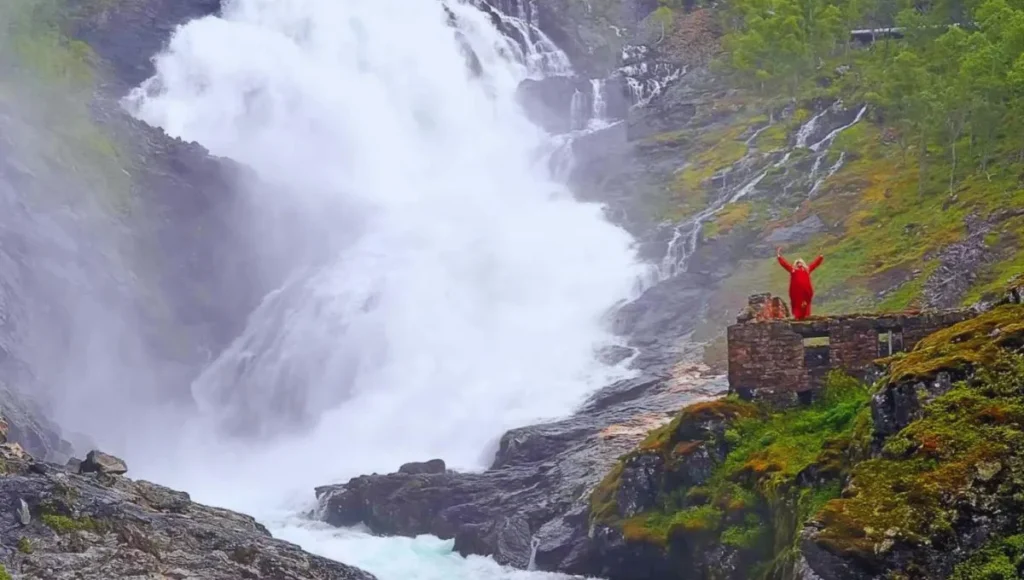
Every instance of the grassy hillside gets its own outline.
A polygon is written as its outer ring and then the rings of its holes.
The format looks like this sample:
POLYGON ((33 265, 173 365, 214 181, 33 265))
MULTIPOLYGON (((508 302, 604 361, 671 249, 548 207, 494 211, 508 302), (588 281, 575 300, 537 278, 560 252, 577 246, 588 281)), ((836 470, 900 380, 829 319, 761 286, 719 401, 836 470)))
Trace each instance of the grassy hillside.
POLYGON ((71 15, 66 0, 20 0, 1 7, 0 50, 0 104, 31 126, 19 140, 21 147, 35 147, 23 157, 39 163, 38 173, 71 173, 79 187, 65 193, 58 202, 72 204, 81 202, 83 194, 88 193, 115 214, 124 214, 130 210, 131 177, 125 172, 125 159, 120 146, 108 131, 96 124, 90 111, 97 79, 94 70, 100 64, 88 44, 68 37, 63 30, 71 15))
MULTIPOLYGON (((786 276, 771 260, 769 235, 813 217, 823 224, 811 238, 783 245, 788 255, 810 257, 823 252, 826 264, 815 274, 820 314, 863 309, 898 310, 935 301, 935 294, 945 292, 939 301, 967 304, 1000 287, 1024 266, 1024 217, 1012 211, 1024 202, 1024 107, 1024 44, 1017 40, 1024 31, 1024 2, 1001 0, 958 2, 941 0, 917 6, 899 1, 729 0, 716 8, 724 30, 723 48, 713 67, 724 83, 740 89, 732 96, 737 112, 715 130, 699 137, 705 145, 666 188, 666 216, 678 219, 700 211, 723 185, 716 177, 741 160, 764 158, 774 151, 789 150, 792 157, 781 167, 773 168, 752 194, 718 212, 704 228, 705 243, 755 233, 763 248, 741 257, 740 266, 725 283, 714 307, 716 327, 733 315, 748 294, 761 291, 785 292, 786 276), (842 167, 812 192, 806 164, 800 158, 812 152, 795 148, 795 130, 822 106, 839 100, 850 110, 869 105, 864 120, 837 136, 821 166, 827 169, 842 158, 842 167), (854 27, 900 25, 906 30, 905 38, 880 40, 869 46, 856 45, 846 32, 854 27), (946 270, 971 272, 968 288, 953 291, 942 284, 946 270), (970 216, 977 231, 967 229, 970 216)), ((679 138, 665 133, 654 140, 679 138)))

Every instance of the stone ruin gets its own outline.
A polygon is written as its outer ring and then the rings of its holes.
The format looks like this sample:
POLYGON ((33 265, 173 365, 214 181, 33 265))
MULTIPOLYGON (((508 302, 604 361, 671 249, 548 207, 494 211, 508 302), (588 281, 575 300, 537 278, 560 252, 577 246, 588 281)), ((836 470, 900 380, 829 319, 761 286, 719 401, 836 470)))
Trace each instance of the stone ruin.
POLYGON ((826 316, 797 321, 789 318, 789 311, 782 299, 766 294, 750 296, 749 304, 737 318, 737 323, 727 328, 729 391, 747 400, 763 400, 779 405, 806 404, 812 401, 829 371, 839 370, 858 378, 866 379, 878 368, 875 361, 912 348, 927 335, 976 316, 973 310, 956 310, 826 316))

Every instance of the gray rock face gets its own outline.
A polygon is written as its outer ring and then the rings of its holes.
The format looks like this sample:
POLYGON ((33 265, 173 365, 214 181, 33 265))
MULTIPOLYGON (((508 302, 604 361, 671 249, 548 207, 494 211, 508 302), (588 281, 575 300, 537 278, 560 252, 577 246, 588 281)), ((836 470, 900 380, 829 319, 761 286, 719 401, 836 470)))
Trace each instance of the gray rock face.
POLYGON ((64 461, 72 454, 73 450, 70 443, 62 438, 60 428, 47 418, 45 414, 24 395, 0 385, 0 415, 7 425, 6 440, 17 443, 33 456, 55 461, 64 461))
POLYGON ((927 306, 940 309, 958 307, 981 271, 989 262, 989 252, 985 239, 992 226, 977 216, 970 216, 965 220, 967 235, 964 240, 950 245, 939 252, 939 267, 925 282, 921 293, 927 306))
POLYGON ((12 507, 0 512, 0 543, 9 548, 0 552, 0 562, 12 576, 45 580, 109 580, 113 578, 167 578, 220 580, 255 579, 278 580, 373 580, 373 576, 352 567, 303 552, 293 544, 273 539, 264 527, 248 516, 191 502, 189 495, 143 481, 133 481, 116 475, 97 473, 80 475, 69 473, 51 464, 36 463, 12 444, 3 444, 0 452, 9 473, 0 479, 0 504, 12 507), (30 516, 26 525, 16 509, 23 502, 30 516))
POLYGON ((115 3, 95 2, 91 0, 70 0, 68 4, 73 16, 73 33, 88 44, 113 67, 113 71, 123 90, 137 85, 153 74, 153 66, 151 58, 163 49, 177 25, 190 20, 219 12, 221 7, 221 0, 120 0, 115 3))
POLYGON ((578 128, 572 126, 571 111, 574 98, 580 99, 582 109, 589 111, 592 104, 592 91, 590 83, 585 79, 564 76, 539 79, 526 79, 520 85, 517 92, 517 97, 531 121, 551 133, 565 133, 578 128))
POLYGON ((501 439, 492 467, 483 473, 462 473, 441 470, 440 463, 431 469, 405 467, 397 473, 356 477, 346 484, 317 488, 321 518, 334 525, 347 526, 363 522, 376 533, 412 536, 427 533, 453 539, 459 553, 490 555, 501 563, 525 568, 536 545, 535 562, 539 569, 575 573, 585 572, 592 543, 589 534, 589 493, 621 455, 633 448, 651 429, 664 423, 686 402, 724 390, 724 380, 701 378, 695 369, 680 367, 672 373, 650 374, 617 383, 595 394, 576 414, 564 420, 507 431, 501 439))
POLYGON ((695 274, 682 274, 652 286, 635 300, 623 306, 615 315, 614 328, 616 332, 629 337, 629 345, 640 351, 632 363, 634 367, 647 369, 656 368, 666 368, 682 358, 688 345, 682 339, 689 334, 700 319, 707 300, 707 289, 712 282, 708 277, 695 274))
MULTIPOLYGON (((537 12, 535 19, 539 28, 567 53, 578 72, 590 78, 604 78, 622 63, 622 48, 625 43, 635 40, 633 32, 644 18, 659 7, 657 0, 597 0, 590 2, 577 2, 573 0, 553 0, 536 3, 537 12)), ((527 0, 488 0, 503 9, 515 8, 503 5, 521 3, 527 0)))

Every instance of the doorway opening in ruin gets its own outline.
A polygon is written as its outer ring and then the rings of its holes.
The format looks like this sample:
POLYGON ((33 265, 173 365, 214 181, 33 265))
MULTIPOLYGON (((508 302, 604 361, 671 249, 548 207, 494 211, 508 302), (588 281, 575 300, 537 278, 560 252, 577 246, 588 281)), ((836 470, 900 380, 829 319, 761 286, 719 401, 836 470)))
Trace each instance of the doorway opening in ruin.
MULTIPOLYGON (((830 353, 831 349, 829 335, 825 333, 821 334, 809 335, 803 337, 804 357, 804 366, 808 374, 808 383, 816 387, 822 385, 831 366, 830 353)), ((800 403, 807 405, 811 403, 813 395, 811 391, 797 393, 800 403)))

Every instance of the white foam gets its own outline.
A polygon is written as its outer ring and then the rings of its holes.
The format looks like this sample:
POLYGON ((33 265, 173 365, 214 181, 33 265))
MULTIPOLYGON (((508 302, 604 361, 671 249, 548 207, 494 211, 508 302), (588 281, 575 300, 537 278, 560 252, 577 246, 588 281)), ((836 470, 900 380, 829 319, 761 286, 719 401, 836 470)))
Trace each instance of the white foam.
POLYGON ((439 2, 303 0, 236 0, 225 5, 223 17, 197 20, 177 30, 166 53, 156 59, 157 75, 126 100, 137 116, 178 136, 245 163, 289 196, 260 200, 265 207, 298 206, 315 218, 304 231, 254 232, 254 241, 323 238, 329 258, 296 266, 293 276, 254 312, 245 331, 192 386, 205 414, 176 433, 177 447, 159 456, 141 451, 153 438, 125 451, 134 472, 188 490, 195 499, 246 511, 267 522, 274 533, 314 551, 368 568, 382 579, 543 578, 539 573, 500 571, 494 562, 450 555, 450 544, 433 539, 383 539, 313 527, 296 518, 312 496, 312 486, 368 472, 393 470, 405 461, 442 457, 452 466, 477 469, 486 463, 485 449, 507 428, 569 413, 588 393, 622 372, 596 363, 593 349, 611 340, 601 321, 608 308, 630 293, 640 273, 626 232, 605 222, 598 206, 577 203, 536 157, 548 137, 526 120, 514 96, 518 82, 537 71, 508 53, 507 43, 476 8, 463 2, 448 2, 483 67, 484 77, 473 79, 439 2), (273 441, 257 446, 216 435, 222 426, 256 426, 273 441), (285 408, 311 429, 289 437, 279 423, 285 408), (343 242, 330 237, 331 223, 358 232, 343 242))

